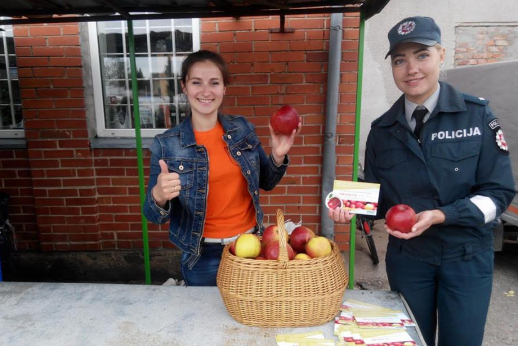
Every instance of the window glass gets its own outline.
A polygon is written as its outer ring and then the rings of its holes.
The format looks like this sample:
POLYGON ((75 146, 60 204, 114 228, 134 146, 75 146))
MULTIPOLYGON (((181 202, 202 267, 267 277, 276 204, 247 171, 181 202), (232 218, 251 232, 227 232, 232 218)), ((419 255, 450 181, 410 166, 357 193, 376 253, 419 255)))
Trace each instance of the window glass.
MULTIPOLYGON (((195 39, 193 32, 199 37, 199 25, 196 19, 163 19, 159 20, 144 20, 134 21, 134 28, 136 73, 140 110, 141 129, 165 129, 177 125, 188 111, 187 101, 182 92, 179 83, 181 64, 186 55, 199 49, 199 39, 195 39)), ((102 91, 102 97, 96 98, 96 102, 102 102, 102 107, 96 108, 105 114, 100 118, 105 130, 101 135, 116 136, 122 133, 110 129, 129 129, 134 128, 132 86, 129 52, 128 30, 125 22, 102 22, 96 24, 102 91)))
MULTIPOLYGON (((23 137, 23 119, 21 109, 20 86, 19 88, 18 73, 15 52, 12 26, 8 25, 2 25, 0 33, 0 138, 6 138, 23 137)), ((8 19, 1 16, 0 19, 8 19)))

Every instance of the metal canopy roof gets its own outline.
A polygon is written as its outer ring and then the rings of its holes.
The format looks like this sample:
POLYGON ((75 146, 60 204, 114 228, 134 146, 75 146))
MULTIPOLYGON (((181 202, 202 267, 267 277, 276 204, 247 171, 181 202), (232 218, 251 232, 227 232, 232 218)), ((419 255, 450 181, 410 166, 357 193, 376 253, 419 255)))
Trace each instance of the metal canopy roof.
POLYGON ((380 12, 390 0, 227 0, 10 0, 2 0, 0 4, 0 17, 12 17, 12 19, 0 20, 0 24, 21 24, 71 22, 102 21, 129 19, 193 18, 226 17, 286 15, 321 13, 352 12, 363 12, 366 19, 380 12))

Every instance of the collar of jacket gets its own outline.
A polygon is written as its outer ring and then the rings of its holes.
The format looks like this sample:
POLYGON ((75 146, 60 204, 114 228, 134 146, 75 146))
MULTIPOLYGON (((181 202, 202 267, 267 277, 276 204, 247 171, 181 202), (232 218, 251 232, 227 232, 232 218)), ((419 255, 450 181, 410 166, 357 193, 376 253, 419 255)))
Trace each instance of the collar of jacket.
MULTIPOLYGON (((183 149, 184 148, 197 145, 195 138, 193 129, 192 124, 192 114, 189 114, 176 128, 179 134, 180 138, 180 143, 183 149)), ((234 122, 235 117, 218 113, 218 120, 222 125, 225 132, 226 133, 236 130, 238 128, 234 122)))
MULTIPOLYGON (((437 105, 431 115, 429 120, 434 117, 438 113, 452 113, 467 111, 464 98, 461 93, 460 93, 450 85, 444 82, 439 82, 441 87, 441 88, 437 105)), ((402 95, 386 113, 372 123, 372 126, 378 125, 383 127, 392 126, 402 116, 404 119, 404 95, 402 95)), ((406 117, 404 120, 406 124, 406 117)))

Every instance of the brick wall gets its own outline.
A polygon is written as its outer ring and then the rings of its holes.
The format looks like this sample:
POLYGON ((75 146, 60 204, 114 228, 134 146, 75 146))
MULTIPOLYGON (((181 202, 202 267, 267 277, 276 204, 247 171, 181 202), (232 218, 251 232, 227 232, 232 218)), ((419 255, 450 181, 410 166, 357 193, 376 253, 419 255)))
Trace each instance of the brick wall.
POLYGON ((492 26, 474 24, 470 25, 465 25, 456 27, 454 66, 457 67, 462 66, 483 64, 518 59, 518 26, 509 26, 492 24, 492 26))
MULTIPOLYGON (((91 149, 87 125, 83 85, 82 61, 77 24, 16 26, 14 31, 28 147, 27 151, 1 151, 2 164, 1 185, 13 196, 11 218, 16 227, 19 247, 24 250, 65 251, 139 249, 142 243, 136 150, 124 149, 91 149)), ((201 26, 201 47, 222 53, 228 63, 232 78, 228 87, 223 112, 244 115, 254 123, 265 149, 270 153, 268 125, 269 116, 283 104, 292 104, 303 117, 303 129, 290 153, 291 163, 287 174, 275 190, 262 193, 261 200, 265 213, 265 224, 274 223, 276 208, 282 208, 286 216, 319 232, 323 142, 330 18, 326 15, 288 16, 285 25, 296 30, 292 33, 271 33, 269 29, 279 27, 279 19, 263 17, 204 19, 201 26)), ((337 179, 350 179, 352 174, 355 97, 357 74, 358 14, 346 14, 343 21, 344 31, 337 136, 337 179)), ((172 247, 167 238, 167 227, 149 224, 150 246, 154 248, 172 247)), ((337 224, 335 239, 344 250, 348 247, 348 226, 337 224)), ((149 173, 149 151, 144 151, 145 176, 149 173)))

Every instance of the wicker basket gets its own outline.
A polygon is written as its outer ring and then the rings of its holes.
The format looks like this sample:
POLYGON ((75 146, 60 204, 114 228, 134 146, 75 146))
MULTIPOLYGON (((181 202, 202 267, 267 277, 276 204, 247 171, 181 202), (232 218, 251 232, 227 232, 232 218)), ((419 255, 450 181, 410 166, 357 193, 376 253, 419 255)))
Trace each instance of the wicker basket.
POLYGON ((284 220, 282 210, 277 210, 277 222, 280 229, 280 248, 278 261, 240 258, 229 253, 229 244, 223 250, 222 258, 217 277, 217 284, 224 303, 229 313, 236 321, 248 326, 273 327, 292 327, 320 325, 332 320, 339 310, 348 281, 343 259, 336 244, 332 241, 332 255, 321 258, 316 258, 309 260, 296 260, 288 261, 286 245, 284 220))

